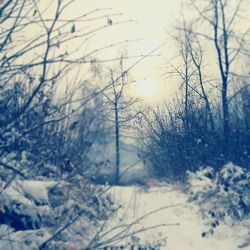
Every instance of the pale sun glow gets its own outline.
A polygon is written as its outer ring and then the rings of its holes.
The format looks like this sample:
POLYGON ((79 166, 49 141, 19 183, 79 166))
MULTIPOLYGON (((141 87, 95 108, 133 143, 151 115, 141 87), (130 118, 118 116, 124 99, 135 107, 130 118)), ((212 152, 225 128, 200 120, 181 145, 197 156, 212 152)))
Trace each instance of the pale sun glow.
POLYGON ((135 97, 136 96, 143 98, 149 98, 154 97, 157 93, 157 86, 155 82, 151 80, 148 80, 141 82, 134 85, 132 89, 132 93, 135 97))

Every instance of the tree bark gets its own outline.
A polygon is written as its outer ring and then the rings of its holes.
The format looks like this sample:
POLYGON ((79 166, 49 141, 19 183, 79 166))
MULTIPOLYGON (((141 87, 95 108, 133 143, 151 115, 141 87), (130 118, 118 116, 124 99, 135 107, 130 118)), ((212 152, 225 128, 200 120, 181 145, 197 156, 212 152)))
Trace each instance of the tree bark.
POLYGON ((115 111, 115 140, 116 158, 115 164, 116 168, 115 177, 115 182, 117 183, 119 182, 120 174, 120 139, 119 122, 119 115, 118 104, 116 101, 114 105, 115 111))

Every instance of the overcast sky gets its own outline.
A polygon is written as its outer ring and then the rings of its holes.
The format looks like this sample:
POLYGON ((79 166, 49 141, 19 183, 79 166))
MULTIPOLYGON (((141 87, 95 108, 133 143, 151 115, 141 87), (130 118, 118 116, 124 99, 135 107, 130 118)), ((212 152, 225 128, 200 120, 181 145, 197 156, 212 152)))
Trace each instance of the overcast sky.
MULTIPOLYGON (((91 51, 119 42, 123 42, 123 45, 110 47, 93 55, 94 57, 102 60, 116 58, 120 57, 121 53, 127 52, 129 57, 145 55, 151 51, 164 43, 164 45, 157 51, 153 57, 149 57, 136 66, 131 72, 134 79, 139 80, 146 78, 147 80, 139 82, 140 88, 134 90, 135 94, 139 94, 138 90, 143 92, 144 86, 157 85, 157 91, 150 95, 151 88, 146 91, 149 95, 148 99, 154 102, 163 98, 169 99, 175 92, 179 84, 178 79, 169 79, 161 81, 160 76, 166 71, 167 63, 167 59, 171 59, 177 52, 170 34, 173 34, 177 25, 183 20, 181 13, 185 12, 185 19, 194 17, 187 5, 188 0, 76 0, 67 10, 64 17, 71 20, 85 13, 90 13, 86 18, 85 22, 75 23, 77 31, 86 26, 86 30, 89 31, 106 25, 104 29, 96 31, 93 37, 86 42, 80 56, 85 56, 91 51), (112 20, 112 25, 107 25, 109 19, 112 20), (91 11, 98 9, 100 11, 91 12, 91 11), (155 56, 160 53, 162 56, 155 56), (128 43, 124 43, 127 39, 128 43)), ((215 48, 206 42, 204 49, 204 54, 206 58, 205 64, 211 72, 213 77, 218 74, 216 65, 215 48)), ((139 58, 135 58, 124 61, 126 68, 130 66, 139 58)), ((246 28, 237 22, 235 29, 238 33, 240 28, 246 28)), ((199 26, 202 31, 210 32, 207 26, 199 26)), ((51 17, 53 10, 53 6, 46 13, 51 17)), ((57 1, 47 3, 44 0, 43 4, 52 5, 57 1)), ((78 46, 75 44, 70 44, 71 49, 78 46)), ((112 62, 105 66, 112 66, 112 62)), ((247 22, 247 29, 250 24, 247 22)), ((245 17, 247 13, 243 13, 245 17)), ((80 40, 81 44, 84 41, 80 40)), ((84 73, 81 74, 85 77, 84 73)))
MULTIPOLYGON (((118 55, 123 50, 127 50, 130 56, 139 55, 146 54, 150 51, 156 48, 164 42, 166 43, 156 54, 160 53, 163 56, 157 57, 151 57, 138 64, 132 72, 133 76, 137 79, 147 78, 146 83, 153 82, 158 86, 161 85, 158 89, 157 95, 164 96, 169 96, 173 94, 174 86, 168 83, 167 88, 162 89, 162 84, 159 80, 159 75, 161 74, 164 63, 164 59, 171 53, 167 33, 171 31, 180 15, 180 0, 84 0, 84 4, 79 3, 74 6, 74 12, 75 14, 89 11, 98 8, 112 8, 112 10, 104 12, 106 14, 110 14, 110 18, 114 23, 125 20, 133 20, 133 22, 127 22, 110 28, 97 33, 97 36, 93 39, 93 43, 89 45, 93 47, 100 46, 119 41, 126 40, 143 39, 138 42, 131 42, 119 48, 112 48, 99 55, 103 58, 111 58, 118 55), (115 15, 120 13, 123 15, 115 15)), ((128 67, 134 61, 128 59, 127 63, 128 67)), ((154 95, 153 99, 158 99, 158 96, 154 95)), ((107 22, 104 18, 101 22, 107 22)))

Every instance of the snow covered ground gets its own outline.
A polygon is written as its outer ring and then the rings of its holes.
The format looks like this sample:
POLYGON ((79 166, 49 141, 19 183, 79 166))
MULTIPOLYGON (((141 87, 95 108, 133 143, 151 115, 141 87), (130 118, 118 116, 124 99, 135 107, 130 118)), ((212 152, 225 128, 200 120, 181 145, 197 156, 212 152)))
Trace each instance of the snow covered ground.
MULTIPOLYGON (((113 216, 106 221, 105 219, 100 219, 100 224, 104 223, 105 227, 101 231, 99 240, 97 242, 102 244, 92 249, 100 249, 104 246, 128 246, 141 244, 143 246, 161 246, 153 249, 180 250, 238 250, 240 245, 244 250, 250 250, 250 220, 237 221, 237 222, 229 221, 227 225, 221 225, 215 230, 215 234, 207 237, 201 237, 202 232, 207 231, 208 227, 205 220, 201 218, 197 205, 188 202, 188 196, 185 194, 176 186, 154 180, 150 180, 148 185, 134 186, 118 186, 112 187, 109 191, 112 195, 115 206, 122 205, 113 216), (140 232, 134 237, 135 232, 140 232)), ((16 191, 14 184, 9 187, 5 193, 5 197, 9 203, 5 203, 11 207, 14 201, 22 204, 12 209, 18 213, 20 207, 20 215, 29 215, 35 220, 39 220, 39 213, 44 213, 43 207, 47 207, 50 202, 48 195, 48 188, 53 187, 56 183, 52 181, 43 182, 41 181, 24 181, 16 184, 20 192, 16 191)), ((45 241, 50 236, 49 231, 45 228, 38 228, 34 227, 33 230, 28 230, 12 232, 9 227, 2 225, 0 233, 7 233, 8 242, 3 239, 0 243, 0 248, 5 250, 10 249, 36 249, 36 246, 45 241), (20 247, 23 243, 25 247, 20 247), (13 243, 9 244, 10 239, 13 243)), ((90 228, 88 224, 88 232, 90 232, 90 228)), ((78 236, 82 239, 82 234, 78 236)))
MULTIPOLYGON (((142 230, 137 236, 144 245, 150 242, 162 241, 166 238, 167 243, 159 249, 178 250, 234 250, 239 249, 239 246, 250 239, 249 226, 243 226, 241 222, 231 226, 220 225, 214 235, 207 237, 201 237, 201 233, 207 229, 206 225, 200 217, 196 206, 187 202, 187 196, 177 189, 169 185, 164 184, 162 185, 152 186, 147 189, 138 186, 114 187, 111 192, 114 196, 115 202, 120 203, 122 206, 117 215, 109 221, 108 227, 111 231, 106 235, 106 239, 110 239, 115 235, 122 235, 126 224, 131 224, 146 214, 150 214, 140 222, 136 224, 126 232, 128 234, 133 231, 142 230), (144 230, 152 226, 153 230, 144 230), (155 209, 160 211, 151 214, 155 209), (158 229, 153 227, 160 224, 158 229)), ((250 249, 247 245, 244 249, 250 249)))

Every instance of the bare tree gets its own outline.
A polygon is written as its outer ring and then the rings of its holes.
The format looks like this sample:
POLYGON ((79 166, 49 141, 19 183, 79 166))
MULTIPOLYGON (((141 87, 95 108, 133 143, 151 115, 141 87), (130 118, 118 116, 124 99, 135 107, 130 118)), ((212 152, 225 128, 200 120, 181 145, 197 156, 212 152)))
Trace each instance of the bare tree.
POLYGON ((215 129, 214 120, 208 95, 207 96, 207 92, 205 88, 204 76, 203 71, 203 53, 201 45, 199 40, 196 34, 192 32, 192 31, 191 27, 190 29, 184 28, 184 32, 185 32, 188 45, 189 52, 192 59, 193 64, 196 69, 198 78, 198 82, 201 90, 201 95, 199 94, 204 100, 209 117, 211 128, 214 132, 215 129))
POLYGON ((136 81, 128 81, 128 72, 124 68, 124 60, 122 55, 119 63, 119 69, 116 70, 110 69, 109 73, 111 78, 112 88, 109 92, 105 92, 103 93, 111 105, 110 121, 114 124, 115 136, 115 183, 119 182, 121 174, 120 172, 121 156, 121 142, 123 137, 129 137, 128 131, 131 127, 131 121, 135 119, 138 113, 139 112, 132 111, 132 106, 140 100, 140 99, 126 96, 125 92, 128 85, 133 83, 136 81), (121 76, 118 80, 115 76, 117 73, 121 76), (127 131, 125 136, 124 131, 127 131))
MULTIPOLYGON (((36 0, 9 0, 1 2, 0 9, 0 28, 1 32, 0 39, 0 75, 1 83, 0 87, 1 102, 0 104, 2 112, 0 128, 0 154, 3 159, 14 146, 25 138, 32 132, 40 130, 49 124, 59 122, 81 110, 84 105, 110 85, 108 82, 99 93, 95 92, 80 98, 64 97, 64 103, 56 103, 56 98, 59 94, 58 88, 64 89, 63 83, 66 83, 66 78, 70 75, 72 89, 74 84, 73 76, 76 72, 77 67, 82 69, 84 64, 92 66, 99 61, 95 59, 96 53, 111 47, 117 46, 128 41, 123 41, 97 48, 95 48, 91 51, 86 52, 84 48, 88 41, 92 39, 96 32, 110 27, 106 20, 119 13, 111 13, 110 8, 98 8, 82 14, 76 17, 70 18, 66 13, 67 9, 78 0, 57 0, 45 5, 42 1, 36 0), (92 24, 98 20, 104 20, 96 27, 91 25, 84 27, 84 23, 92 24), (40 116, 43 112, 41 119, 34 119, 31 114, 40 116), (11 133, 11 137, 5 138, 11 133), (72 101, 72 105, 67 104, 72 101), (85 53, 79 53, 80 50, 85 53), (69 110, 70 105, 73 108, 69 110)), ((113 21, 111 26, 120 25, 123 21, 117 22, 113 21)), ((6 166, 7 162, 3 162, 2 167, 6 166)), ((107 61, 116 60, 115 58, 107 61)))
POLYGON ((192 3, 193 8, 197 11, 199 16, 212 30, 212 35, 203 32, 197 31, 197 35, 202 37, 209 41, 213 42, 215 48, 219 70, 221 85, 220 83, 223 120, 223 125, 224 143, 225 149, 227 148, 228 140, 230 133, 230 121, 228 98, 228 93, 230 84, 230 74, 232 73, 234 64, 237 60, 240 54, 245 51, 245 43, 250 31, 249 27, 242 33, 237 31, 234 25, 240 21, 240 13, 245 1, 241 0, 236 3, 234 1, 220 0, 210 0, 205 4, 198 0, 193 0, 192 3))

